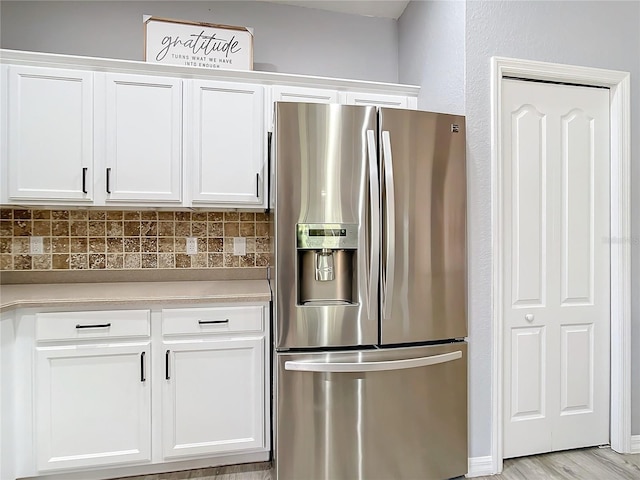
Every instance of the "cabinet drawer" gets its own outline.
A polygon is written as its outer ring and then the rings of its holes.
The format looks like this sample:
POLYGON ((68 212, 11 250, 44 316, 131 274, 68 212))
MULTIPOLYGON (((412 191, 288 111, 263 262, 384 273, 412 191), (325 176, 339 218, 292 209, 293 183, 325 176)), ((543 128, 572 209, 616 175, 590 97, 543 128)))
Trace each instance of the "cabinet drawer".
POLYGON ((183 309, 163 309, 162 314, 162 335, 175 335, 213 333, 258 332, 263 331, 263 306, 241 306, 236 307, 193 308, 183 309))
POLYGON ((117 310, 112 311, 68 312, 42 313, 36 315, 36 340, 78 340, 104 338, 137 337, 150 335, 150 310, 117 310))

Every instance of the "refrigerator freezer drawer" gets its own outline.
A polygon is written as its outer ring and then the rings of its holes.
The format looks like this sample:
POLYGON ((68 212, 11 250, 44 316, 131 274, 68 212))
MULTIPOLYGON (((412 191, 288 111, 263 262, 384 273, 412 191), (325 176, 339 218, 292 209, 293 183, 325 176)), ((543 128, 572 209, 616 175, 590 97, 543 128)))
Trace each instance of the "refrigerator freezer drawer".
POLYGON ((317 480, 413 480, 444 479, 464 475, 467 471, 467 346, 465 341, 441 345, 363 351, 298 354, 278 354, 276 441, 275 461, 278 480, 312 479, 317 480))

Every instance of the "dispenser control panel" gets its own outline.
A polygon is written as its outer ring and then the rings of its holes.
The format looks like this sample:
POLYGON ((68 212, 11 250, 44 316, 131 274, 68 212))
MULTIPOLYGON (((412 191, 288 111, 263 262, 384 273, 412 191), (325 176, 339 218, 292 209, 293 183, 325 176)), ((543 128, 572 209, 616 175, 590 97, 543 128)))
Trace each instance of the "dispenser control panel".
POLYGON ((297 224, 297 247, 300 249, 356 249, 358 242, 358 224, 297 224))

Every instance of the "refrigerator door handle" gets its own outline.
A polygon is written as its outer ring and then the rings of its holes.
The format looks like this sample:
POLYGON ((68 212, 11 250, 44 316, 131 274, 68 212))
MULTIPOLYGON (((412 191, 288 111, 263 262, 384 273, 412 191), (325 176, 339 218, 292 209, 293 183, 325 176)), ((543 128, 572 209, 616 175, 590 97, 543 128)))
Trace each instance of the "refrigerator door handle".
POLYGON ((379 275, 380 233, 379 190, 378 181, 377 152, 375 134, 374 130, 367 130, 366 134, 367 138, 369 169, 370 218, 370 238, 371 244, 369 266, 369 273, 368 298, 367 305, 369 319, 376 310, 377 296, 377 287, 379 275))
POLYGON ((391 315, 391 309, 392 305, 394 284, 395 262, 395 197, 393 173, 393 163, 390 136, 389 131, 382 131, 382 142, 385 188, 386 210, 386 264, 383 274, 382 311, 383 319, 389 319, 391 315))
POLYGON ((456 351, 432 356, 388 361, 370 362, 321 362, 299 361, 285 361, 285 370, 294 371, 316 372, 327 373, 351 373, 380 371, 399 370, 435 365, 452 361, 462 358, 462 351, 456 351))

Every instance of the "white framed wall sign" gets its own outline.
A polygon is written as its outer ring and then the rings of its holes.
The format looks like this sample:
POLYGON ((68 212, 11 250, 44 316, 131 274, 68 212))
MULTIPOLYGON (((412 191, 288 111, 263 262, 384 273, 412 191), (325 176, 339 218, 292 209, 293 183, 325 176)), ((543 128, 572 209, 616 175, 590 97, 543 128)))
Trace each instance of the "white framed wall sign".
POLYGON ((209 69, 253 70, 253 34, 250 28, 189 21, 167 19, 150 16, 144 16, 144 58, 146 62, 167 64, 209 69))

